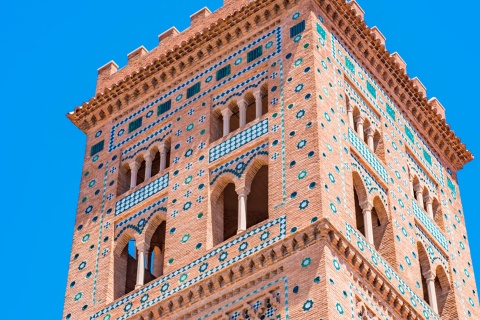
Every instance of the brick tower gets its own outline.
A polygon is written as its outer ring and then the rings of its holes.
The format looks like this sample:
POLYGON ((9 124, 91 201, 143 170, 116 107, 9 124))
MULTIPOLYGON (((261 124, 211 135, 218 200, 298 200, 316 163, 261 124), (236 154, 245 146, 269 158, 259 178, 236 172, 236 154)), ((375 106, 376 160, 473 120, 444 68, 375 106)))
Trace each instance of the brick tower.
POLYGON ((436 98, 428 99, 422 82, 408 77, 405 63, 398 53, 390 54, 385 47, 385 39, 378 29, 366 27, 359 4, 340 0, 224 0, 224 6, 212 13, 206 7, 191 16, 191 26, 182 32, 172 28, 159 35, 159 46, 149 52, 143 46, 128 54, 128 64, 121 69, 112 61, 99 69, 95 96, 67 115, 70 120, 88 136, 66 293, 63 319, 79 320, 148 319, 480 319, 477 294, 456 173, 473 157, 446 124, 444 108, 436 98))

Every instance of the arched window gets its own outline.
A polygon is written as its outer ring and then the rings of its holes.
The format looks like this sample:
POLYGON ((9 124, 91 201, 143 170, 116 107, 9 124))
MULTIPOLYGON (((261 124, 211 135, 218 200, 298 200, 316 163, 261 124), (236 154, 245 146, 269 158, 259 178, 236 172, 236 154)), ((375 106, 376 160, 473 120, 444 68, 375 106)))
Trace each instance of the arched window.
POLYGON ((364 123, 363 121, 364 137, 364 141, 372 152, 374 151, 373 138, 375 130, 374 129, 368 118, 365 118, 364 123))
POLYGON ((138 170, 136 184, 137 186, 144 182, 145 180, 145 176, 146 164, 145 160, 142 155, 139 160, 140 166, 138 170))
POLYGON ((236 235, 238 228, 238 197, 235 188, 235 184, 232 182, 225 185, 216 199, 212 196, 212 204, 211 208, 212 216, 212 227, 213 245, 216 245, 236 235))
POLYGON ((246 111, 246 124, 247 124, 255 120, 256 118, 256 103, 254 95, 250 92, 248 92, 245 96, 244 98, 246 103, 247 108, 246 111))
POLYGON ((393 228, 391 223, 388 217, 388 214, 380 197, 376 196, 373 200, 372 217, 372 227, 373 233, 374 245, 376 249, 390 265, 395 266, 396 260, 395 256, 394 243, 394 237, 393 228))
POLYGON ((423 246, 420 242, 417 242, 417 247, 418 255, 420 266, 420 276, 422 287, 423 294, 423 298, 427 304, 431 305, 430 304, 427 281, 425 276, 430 269, 430 264, 428 258, 428 256, 423 246))
POLYGON ((443 267, 439 265, 436 270, 435 287, 436 297, 438 310, 438 314, 442 317, 444 311, 448 296, 450 292, 450 283, 447 275, 443 267))
POLYGON ((440 203, 436 197, 433 201, 432 206, 434 220, 437 225, 443 230, 445 231, 443 218, 443 214, 440 203))
POLYGON ((355 209, 356 227, 359 232, 365 237, 366 236, 365 231, 364 220, 362 207, 361 209, 360 205, 360 201, 356 190, 354 187, 354 193, 355 209))
MULTIPOLYGON (((118 299, 124 295, 127 294, 135 289, 138 263, 137 260, 137 252, 136 243, 134 239, 130 237, 123 245, 123 249, 120 249, 115 252, 114 269, 114 299, 118 299)), ((117 244, 121 246, 123 244, 117 244)))
POLYGON ((254 178, 251 183, 250 192, 247 199, 247 228, 248 228, 268 219, 269 216, 268 211, 268 201, 269 197, 268 192, 269 191, 268 184, 268 165, 263 165, 256 173, 254 178))
POLYGON ((166 227, 166 223, 164 220, 155 230, 155 231, 151 237, 150 242, 148 254, 148 259, 147 263, 148 267, 145 277, 145 284, 163 275, 164 262, 165 254, 165 243, 166 227))
POLYGON ((213 142, 223 137, 223 122, 224 120, 222 112, 218 109, 212 113, 210 124, 210 142, 213 142))
MULTIPOLYGON (((444 268, 439 264, 435 270, 433 270, 428 258, 428 256, 422 244, 418 241, 417 246, 419 255, 420 269, 424 300, 430 305, 433 310, 441 316, 445 316, 444 312, 450 291, 450 283, 448 277, 445 272, 444 268)), ((454 312, 455 308, 446 308, 452 310, 448 312, 454 312)), ((448 314, 449 318, 453 318, 452 314, 448 314)))
POLYGON ((130 189, 131 174, 131 170, 128 164, 129 163, 125 163, 119 168, 119 172, 117 186, 117 196, 122 194, 126 192, 130 189))
POLYGON ((364 208, 361 206, 364 206, 368 199, 366 190, 361 177, 357 172, 353 172, 352 176, 353 182, 354 206, 355 214, 356 228, 364 237, 368 239, 367 233, 367 229, 365 223, 364 208))
POLYGON ((425 186, 423 189, 423 207, 426 212, 428 212, 428 208, 427 204, 429 200, 429 196, 430 197, 428 189, 425 186))
POLYGON ((155 149, 152 164, 152 169, 151 173, 152 177, 157 175, 160 171, 160 153, 158 149, 155 149))
POLYGON ((385 154, 383 140, 380 132, 377 130, 374 135, 373 139, 374 147, 374 152, 377 157, 384 162, 385 162, 385 154))
POLYGON ((230 109, 232 113, 230 117, 230 129, 229 131, 230 133, 237 130, 240 126, 240 122, 239 107, 237 101, 231 101, 229 109, 230 109))

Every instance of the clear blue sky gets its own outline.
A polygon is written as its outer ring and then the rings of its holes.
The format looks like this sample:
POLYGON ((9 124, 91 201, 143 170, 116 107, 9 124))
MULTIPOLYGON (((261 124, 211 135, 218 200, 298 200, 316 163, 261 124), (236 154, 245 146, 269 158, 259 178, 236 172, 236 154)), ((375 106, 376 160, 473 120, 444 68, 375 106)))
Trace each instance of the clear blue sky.
MULTIPOLYGON (((121 66, 126 65, 126 54, 143 44, 149 50, 157 45, 157 35, 174 25, 181 31, 188 26, 190 15, 206 5, 213 11, 222 4, 222 0, 131 1, 89 0, 75 2, 53 0, 27 1, 4 1, 0 10, 0 56, 1 60, 0 101, 3 126, 1 162, 2 178, 0 217, 4 240, 0 242, 2 255, 0 265, 2 279, 1 318, 32 319, 18 310, 35 313, 34 319, 60 319, 62 311, 84 149, 85 138, 82 132, 72 125, 64 115, 94 95, 97 68, 113 59, 121 66)), ((405 0, 401 1, 358 0, 365 12, 368 26, 378 26, 387 39, 387 46, 390 52, 398 51, 407 63, 410 77, 418 76, 427 88, 428 97, 436 96, 447 109, 447 121, 472 151, 480 158, 478 87, 478 23, 479 1, 468 0, 456 5, 442 1, 405 0)), ((477 184, 480 179, 480 159, 467 165, 459 176, 474 265, 480 277, 480 245, 477 184)))

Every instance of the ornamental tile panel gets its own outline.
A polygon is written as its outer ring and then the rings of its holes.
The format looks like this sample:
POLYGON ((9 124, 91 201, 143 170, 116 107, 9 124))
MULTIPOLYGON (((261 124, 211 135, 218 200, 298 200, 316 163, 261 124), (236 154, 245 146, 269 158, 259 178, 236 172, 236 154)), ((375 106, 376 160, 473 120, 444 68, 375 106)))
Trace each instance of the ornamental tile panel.
POLYGON ((268 133, 268 118, 267 118, 253 125, 214 147, 210 149, 209 154, 209 162, 211 163, 226 155, 256 139, 268 133))
POLYGON ((139 189, 131 194, 125 197, 117 202, 115 208, 115 214, 116 216, 131 208, 147 199, 153 195, 163 190, 168 187, 169 179, 169 173, 167 173, 143 187, 139 189))
POLYGON ((386 170, 384 166, 380 162, 377 158, 367 147, 363 141, 361 141, 353 130, 349 128, 348 135, 349 140, 355 148, 373 168, 386 183, 388 183, 388 175, 386 170))
POLYGON ((432 237, 436 239, 436 241, 442 245, 442 247, 448 251, 448 242, 445 236, 444 235, 437 226, 427 215, 424 211, 424 210, 420 208, 416 201, 412 201, 412 205, 414 214, 415 216, 422 224, 427 230, 432 237))

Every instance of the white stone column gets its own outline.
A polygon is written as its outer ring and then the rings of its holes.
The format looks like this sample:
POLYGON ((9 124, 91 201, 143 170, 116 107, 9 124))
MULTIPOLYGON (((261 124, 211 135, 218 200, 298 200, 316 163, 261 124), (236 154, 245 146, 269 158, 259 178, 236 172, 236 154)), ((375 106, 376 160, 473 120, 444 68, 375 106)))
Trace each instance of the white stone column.
POLYGON ((415 194, 413 184, 413 180, 414 178, 412 174, 410 172, 409 175, 409 186, 410 192, 413 197, 415 197, 415 194))
POLYGON ((137 176, 140 165, 137 161, 132 161, 134 162, 129 163, 129 165, 131 172, 130 189, 132 189, 136 187, 137 183, 137 176))
POLYGON ((374 245, 373 229, 372 218, 372 210, 373 206, 369 202, 365 202, 362 206, 364 222, 365 234, 365 236, 369 244, 374 245))
POLYGON ((355 128, 353 113, 353 105, 352 107, 349 103, 347 106, 347 110, 348 120, 349 124, 352 129, 356 129, 355 128))
POLYGON ((159 147, 160 157, 160 172, 166 169, 167 163, 167 156, 168 148, 165 144, 161 144, 159 147))
POLYGON ((145 173, 145 181, 151 178, 152 166, 153 158, 154 158, 151 152, 147 152, 144 156, 145 162, 146 162, 145 173))
POLYGON ((427 195, 424 200, 425 200, 426 208, 427 213, 429 217, 433 220, 434 219, 433 212, 433 200, 431 196, 429 195, 427 195))
POLYGON ((263 112, 262 98, 263 98, 262 95, 261 90, 258 90, 253 93, 253 94, 255 98, 256 108, 256 117, 257 119, 261 117, 263 112))
POLYGON ((421 187, 419 186, 417 186, 416 190, 415 188, 415 193, 418 205, 422 208, 424 208, 423 191, 421 187))
POLYGON ((146 249, 144 244, 140 242, 138 246, 137 244, 138 255, 137 260, 137 274, 135 290, 143 286, 144 285, 145 271, 145 255, 147 250, 146 249))
POLYGON ((237 102, 239 110, 239 127, 242 127, 246 125, 246 113, 247 103, 245 99, 242 98, 237 101, 237 102))
POLYGON ((364 141, 364 130, 363 126, 364 122, 364 118, 362 116, 359 116, 355 117, 355 120, 357 128, 357 133, 362 141, 364 141))
POLYGON ((236 190, 238 195, 238 223, 237 234, 242 232, 246 230, 247 228, 247 197, 249 193, 249 189, 248 191, 245 187, 243 187, 236 190))
POLYGON ((367 139, 367 144, 369 149, 373 152, 374 152, 374 132, 373 128, 369 127, 366 129, 367 139))
POLYGON ((438 308, 436 296, 435 283, 435 275, 432 271, 428 271, 424 273, 424 276, 426 280, 430 305, 434 312, 438 313, 438 308))
POLYGON ((223 137, 227 136, 230 132, 230 118, 232 114, 232 111, 228 108, 225 109, 221 111, 223 118, 223 137))

